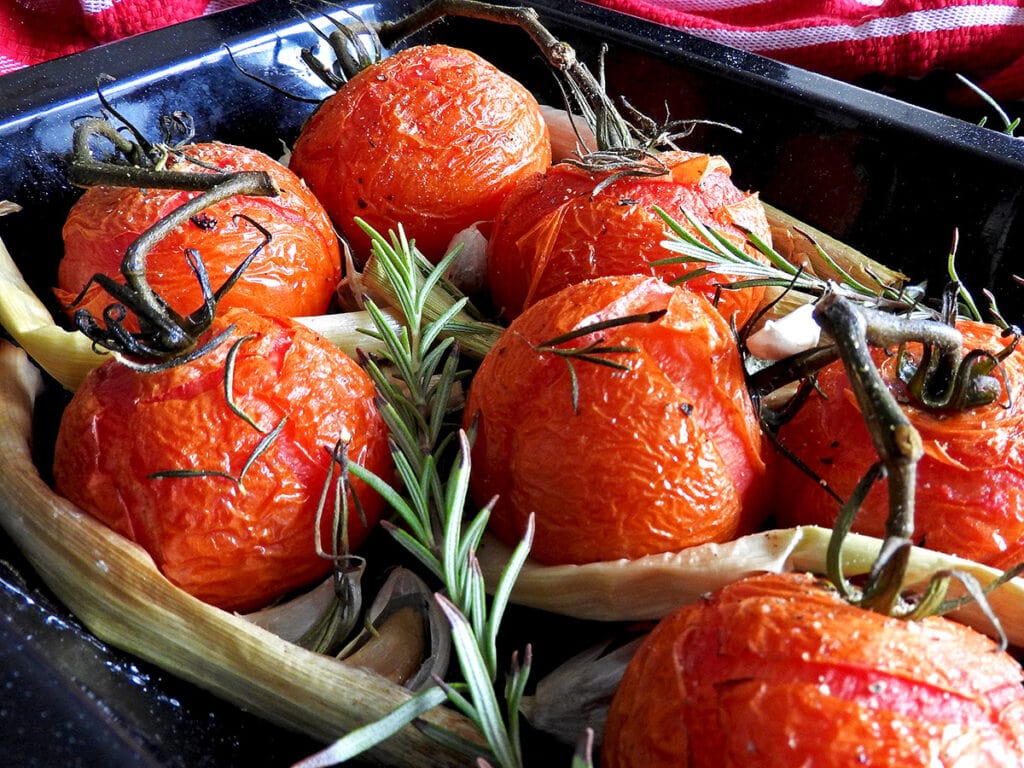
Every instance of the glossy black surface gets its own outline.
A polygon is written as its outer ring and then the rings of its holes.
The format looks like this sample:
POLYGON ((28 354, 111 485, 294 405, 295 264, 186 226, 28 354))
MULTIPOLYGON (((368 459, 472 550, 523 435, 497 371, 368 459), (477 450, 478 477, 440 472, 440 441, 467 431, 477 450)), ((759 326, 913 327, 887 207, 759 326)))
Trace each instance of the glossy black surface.
MULTIPOLYGON (((685 145, 726 155, 741 186, 760 190, 767 200, 914 276, 941 283, 954 228, 960 231, 960 272, 975 291, 992 287, 1012 320, 1020 300, 1010 278, 1024 249, 1021 190, 1024 179, 1024 142, 872 93, 580 3, 547 0, 536 4, 554 32, 574 45, 584 59, 595 65, 602 44, 609 44, 606 66, 609 89, 656 118, 703 118, 728 123, 743 133, 698 125, 685 145)), ((299 49, 317 41, 289 3, 265 1, 0 77, 0 197, 21 203, 25 212, 0 219, 0 234, 39 294, 47 297, 60 253, 60 223, 75 194, 64 179, 62 168, 74 117, 98 113, 97 77, 111 74, 102 91, 121 113, 145 131, 155 130, 159 115, 180 108, 192 113, 201 139, 214 137, 274 152, 293 140, 312 106, 293 101, 238 71, 226 52, 230 48, 241 67, 294 93, 321 97, 326 91, 300 64, 299 49)), ((315 748, 308 740, 278 730, 92 638, 58 603, 0 533, 0 765, 212 766, 286 765, 315 748)), ((473 48, 516 76, 553 104, 558 100, 553 81, 523 35, 514 29, 451 19, 432 28, 414 42, 437 40, 473 48)), ((343 3, 368 20, 398 18, 418 3, 343 3)), ((540 660, 556 655, 544 641, 560 632, 533 637, 522 624, 515 632, 531 639, 540 660)), ((45 468, 46 424, 40 423, 40 465, 45 468)), ((61 396, 51 392, 47 406, 55 413, 61 396)))

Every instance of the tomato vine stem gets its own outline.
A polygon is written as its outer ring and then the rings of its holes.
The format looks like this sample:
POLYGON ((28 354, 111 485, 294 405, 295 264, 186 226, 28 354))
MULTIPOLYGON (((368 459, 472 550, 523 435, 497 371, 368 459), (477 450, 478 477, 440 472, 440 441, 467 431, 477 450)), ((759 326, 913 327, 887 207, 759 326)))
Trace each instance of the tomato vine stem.
POLYGON ((889 496, 889 512, 882 549, 872 570, 861 603, 885 613, 893 612, 899 600, 903 579, 908 563, 914 524, 913 520, 917 462, 924 453, 920 436, 887 388, 870 355, 868 322, 863 312, 853 303, 834 293, 828 293, 820 299, 815 309, 815 318, 833 340, 850 378, 852 387, 886 476, 889 496))
MULTIPOLYGON (((828 547, 826 572, 843 597, 871 610, 910 619, 946 612, 970 600, 976 601, 996 629, 1004 646, 1006 642, 1002 628, 984 595, 1024 569, 1024 564, 1005 572, 1001 578, 983 588, 972 576, 954 569, 933 573, 920 598, 908 606, 902 596, 913 544, 916 477, 916 465, 924 454, 923 440, 884 381, 870 353, 870 347, 899 345, 912 340, 939 346, 946 366, 955 370, 971 366, 970 356, 961 360, 962 338, 956 329, 940 321, 899 318, 865 307, 835 292, 828 292, 818 300, 813 314, 825 332, 831 336, 847 374, 873 444, 879 457, 843 504, 828 547), (859 598, 854 596, 842 572, 842 542, 851 529, 856 512, 874 483, 883 478, 887 481, 889 508, 882 545, 859 598), (958 578, 968 593, 965 599, 945 600, 951 579, 958 578)), ((954 381, 964 381, 963 376, 951 376, 954 381)))

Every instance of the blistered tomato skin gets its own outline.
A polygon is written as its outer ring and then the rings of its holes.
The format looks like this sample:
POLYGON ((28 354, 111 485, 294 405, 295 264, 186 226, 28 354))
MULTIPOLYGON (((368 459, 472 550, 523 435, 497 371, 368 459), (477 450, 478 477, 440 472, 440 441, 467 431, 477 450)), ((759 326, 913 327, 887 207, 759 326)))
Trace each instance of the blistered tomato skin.
MULTIPOLYGON (((594 277, 641 273, 672 281, 695 270, 698 265, 651 263, 675 255, 660 244, 666 239, 666 224, 654 210, 657 205, 690 230, 683 211, 725 235, 735 246, 746 247, 751 254, 761 257, 747 242, 747 229, 770 243, 771 237, 764 210, 757 196, 739 190, 731 181, 729 165, 721 158, 685 152, 668 152, 659 156, 671 172, 661 176, 625 176, 597 189, 613 172, 591 173, 570 164, 557 164, 547 172, 519 185, 501 208, 490 243, 488 258, 488 282, 495 306, 510 320, 526 307, 568 285, 594 277)), ((727 320, 736 314, 739 325, 749 318, 762 299, 763 289, 749 288, 738 291, 722 291, 717 307, 727 320)), ((727 275, 705 275, 691 279, 685 285, 714 301, 718 284, 732 281, 727 275)))
MULTIPOLYGON (((917 466, 914 530, 915 541, 931 549, 954 554, 1000 568, 1008 568, 1024 560, 1024 402, 1024 352, 1016 350, 1000 366, 1010 397, 1004 391, 998 403, 957 412, 935 413, 906 403, 907 394, 896 373, 897 357, 878 350, 873 354, 887 383, 921 436, 925 452, 917 466)), ((781 442, 845 499, 877 458, 842 365, 836 362, 817 375, 817 390, 779 433, 781 442)), ((770 474, 779 490, 778 517, 782 525, 813 524, 831 526, 838 513, 838 503, 781 454, 769 453, 770 474)), ((871 491, 854 520, 854 530, 876 536, 883 535, 888 502, 884 480, 871 491)), ((961 320, 965 352, 974 348, 997 352, 1007 343, 997 326, 961 320)), ((919 345, 910 345, 909 354, 919 355, 919 345)))
POLYGON ((477 429, 472 456, 471 490, 478 504, 497 498, 490 518, 491 530, 508 544, 520 540, 531 512, 536 515, 536 532, 530 556, 543 563, 585 563, 678 550, 697 543, 729 540, 756 527, 766 504, 760 432, 743 381, 738 352, 727 324, 703 297, 643 276, 598 279, 573 286, 539 302, 515 320, 484 360, 470 385, 464 423, 477 429), (624 354, 607 354, 603 358, 628 367, 625 371, 578 359, 571 363, 578 381, 578 409, 574 409, 572 375, 566 359, 541 347, 548 340, 599 321, 652 311, 666 312, 659 320, 608 329, 559 346, 563 351, 601 340, 601 345, 636 349, 624 354))
POLYGON ((442 258, 453 235, 475 223, 492 221, 503 198, 517 181, 545 169, 551 163, 548 131, 535 98, 521 85, 470 51, 433 44, 403 50, 361 72, 321 104, 304 127, 293 150, 290 166, 310 185, 351 244, 358 259, 366 259, 370 239, 353 221, 359 216, 384 235, 399 224, 433 262, 442 258))
MULTIPOLYGON (((196 361, 156 373, 139 373, 114 361, 97 367, 75 394, 62 420, 55 450, 54 473, 58 492, 148 551, 166 578, 198 598, 231 611, 257 607, 328 572, 331 565, 315 552, 315 515, 336 440, 349 436, 348 458, 387 478, 392 471, 384 424, 374 406, 372 381, 355 362, 300 325, 232 309, 214 327, 238 326, 229 341, 196 361), (253 426, 229 408, 225 392, 225 357, 237 343, 231 399, 257 426, 253 426), (279 427, 265 451, 252 458, 259 444, 279 427), (190 478, 166 475, 183 470, 200 473, 190 478)), ((383 501, 360 482, 352 480, 370 527, 379 518, 383 501)), ((363 540, 367 530, 353 511, 347 523, 353 548, 363 540)), ((330 549, 330 514, 324 516, 322 545, 330 549)))
POLYGON ((743 768, 754 765, 764 768, 842 768, 865 765, 893 768, 971 766, 1021 766, 1024 762, 1024 690, 1020 665, 983 635, 947 619, 933 617, 914 623, 853 607, 809 575, 771 574, 744 579, 663 619, 641 645, 614 696, 606 724, 601 760, 602 768, 743 768))
MULTIPOLYGON (((221 286, 244 259, 264 242, 264 235, 250 222, 235 217, 245 214, 270 231, 272 237, 220 303, 220 308, 244 307, 270 314, 294 317, 321 314, 331 305, 341 274, 340 244, 325 210, 297 176, 273 159, 255 150, 218 143, 203 143, 183 150, 195 160, 229 171, 267 171, 282 191, 275 197, 238 197, 216 204, 173 231, 153 247, 146 258, 146 276, 154 290, 178 313, 186 316, 202 306, 202 290, 185 257, 185 249, 194 248, 206 267, 213 290, 221 286)), ((104 309, 114 301, 107 292, 95 284, 80 304, 69 306, 95 273, 104 273, 122 284, 121 265, 126 250, 146 229, 199 193, 165 190, 100 186, 87 189, 71 209, 63 230, 65 252, 58 269, 58 297, 69 312, 85 307, 101 323, 104 309)), ((167 169, 203 173, 203 168, 171 154, 167 169)))

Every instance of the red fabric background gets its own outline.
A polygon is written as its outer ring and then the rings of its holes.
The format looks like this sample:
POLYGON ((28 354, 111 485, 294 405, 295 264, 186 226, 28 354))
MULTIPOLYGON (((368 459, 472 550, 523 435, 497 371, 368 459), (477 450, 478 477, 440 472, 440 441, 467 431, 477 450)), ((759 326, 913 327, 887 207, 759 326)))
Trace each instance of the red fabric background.
POLYGON ((246 4, 249 0, 72 0, 0 0, 0 75, 26 66, 125 37, 165 26, 236 5, 246 4))
POLYGON ((1024 99, 1024 0, 590 0, 596 4, 679 28, 684 31, 848 81, 872 74, 902 77, 917 77, 938 69, 956 72, 972 79, 997 99, 1024 99))
MULTIPOLYGON (((940 68, 969 76, 997 99, 1024 99, 1024 0, 590 0, 596 4, 670 25, 701 36, 842 79, 856 79, 870 73, 911 78, 940 68)), ((250 0, 0 0, 0 75, 28 65, 246 2, 250 0)))

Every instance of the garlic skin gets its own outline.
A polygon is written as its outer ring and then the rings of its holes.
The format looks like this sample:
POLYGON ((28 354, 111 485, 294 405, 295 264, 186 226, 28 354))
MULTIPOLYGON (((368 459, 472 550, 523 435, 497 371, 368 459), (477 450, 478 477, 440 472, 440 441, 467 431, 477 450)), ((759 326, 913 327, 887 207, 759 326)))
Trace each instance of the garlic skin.
POLYGON ((471 295, 478 293, 485 288, 487 275, 487 255, 488 241, 481 231, 478 222, 456 233, 450 241, 446 252, 450 253, 454 248, 461 246, 461 249, 444 276, 464 294, 471 295))
MULTIPOLYGON (((513 587, 511 601, 515 604, 585 620, 624 622, 658 620, 680 606, 700 600, 702 596, 755 573, 808 572, 825 574, 832 531, 816 525, 762 531, 722 544, 705 544, 670 553, 580 565, 546 566, 528 558, 513 587)), ((1002 576, 999 570, 961 558, 913 546, 906 581, 909 590, 923 589, 936 571, 959 570, 970 574, 982 584, 989 585, 1002 576)), ((1024 578, 1014 578, 988 594, 988 600, 1012 645, 1024 646, 1024 578)), ((859 534, 849 534, 842 549, 843 569, 850 578, 868 573, 877 558, 882 540, 859 534)), ((476 554, 489 589, 494 589, 511 555, 511 549, 486 533, 476 554)), ((948 613, 951 617, 997 639, 995 628, 979 605, 973 602, 948 613)))
POLYGON ((243 618, 291 643, 318 653, 328 653, 340 646, 358 623, 362 608, 361 580, 367 562, 358 556, 347 556, 339 559, 337 570, 312 589, 287 601, 244 615, 243 618))
POLYGON ((748 351, 756 357, 766 360, 780 360, 790 356, 817 347, 822 331, 813 317, 814 306, 810 304, 804 304, 780 318, 767 320, 763 326, 748 337, 746 344, 748 351))
POLYGON ((600 743, 609 704, 626 668, 644 637, 640 636, 614 648, 610 641, 591 646, 563 663, 539 681, 534 694, 523 698, 522 703, 523 714, 533 727, 556 738, 563 743, 573 745, 586 728, 592 729, 596 743, 600 743))
POLYGON ((597 145, 594 134, 583 117, 577 116, 570 117, 569 113, 565 110, 541 104, 541 110, 543 118, 548 127, 551 145, 553 163, 580 156, 596 149, 597 145))
POLYGON ((337 654, 338 659, 349 665, 368 669, 411 691, 421 691, 446 675, 451 655, 451 628, 428 585, 412 571, 402 567, 394 567, 364 616, 365 628, 347 643, 337 654))

